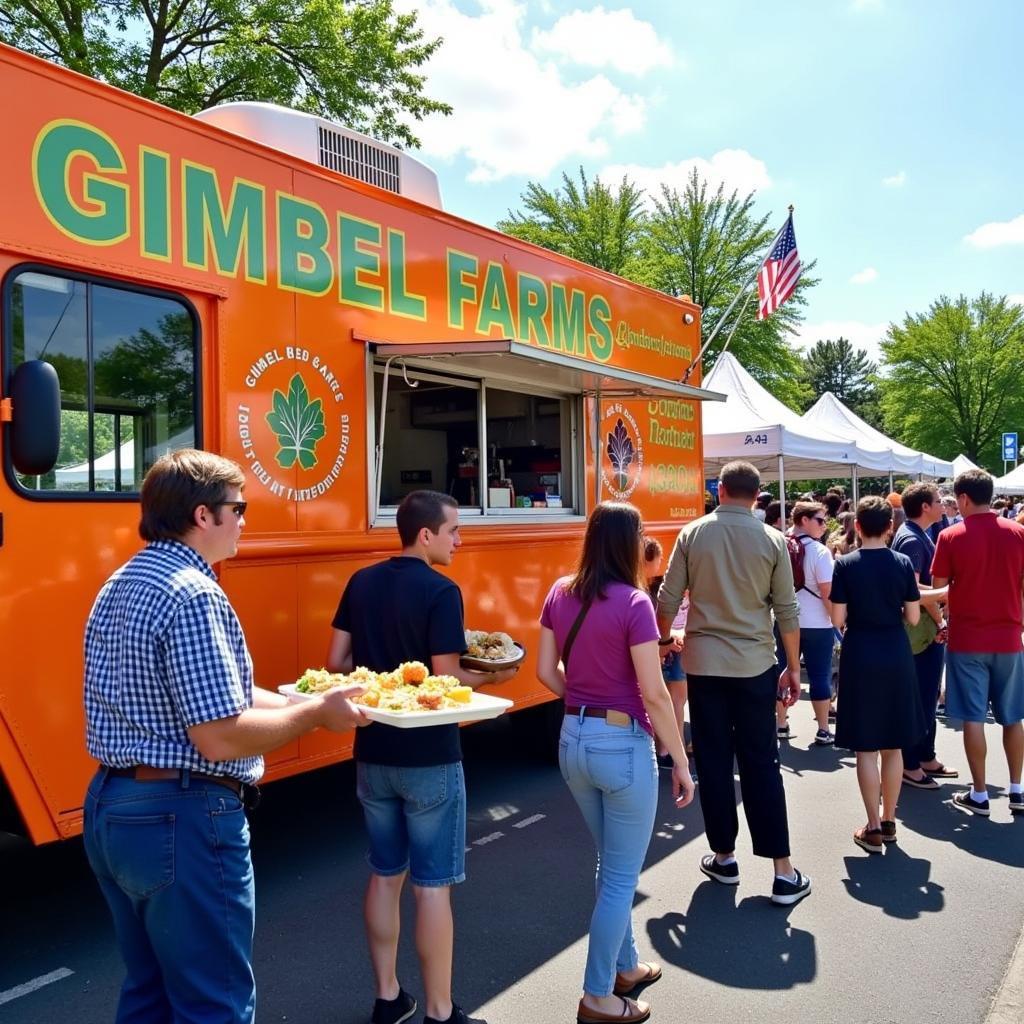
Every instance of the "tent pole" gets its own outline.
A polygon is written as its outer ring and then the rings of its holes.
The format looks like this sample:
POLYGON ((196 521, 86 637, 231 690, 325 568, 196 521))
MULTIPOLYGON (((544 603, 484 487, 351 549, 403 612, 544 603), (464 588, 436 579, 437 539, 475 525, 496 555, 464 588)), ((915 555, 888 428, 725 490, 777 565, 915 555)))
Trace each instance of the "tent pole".
POLYGON ((894 475, 893 470, 890 470, 889 475, 889 491, 891 494, 894 490, 894 475))
POLYGON ((852 504, 854 509, 859 499, 859 477, 857 465, 852 466, 852 504))
POLYGON ((780 522, 782 530, 785 531, 786 521, 786 501, 785 494, 784 461, 783 456, 781 453, 778 457, 779 489, 781 508, 780 522))

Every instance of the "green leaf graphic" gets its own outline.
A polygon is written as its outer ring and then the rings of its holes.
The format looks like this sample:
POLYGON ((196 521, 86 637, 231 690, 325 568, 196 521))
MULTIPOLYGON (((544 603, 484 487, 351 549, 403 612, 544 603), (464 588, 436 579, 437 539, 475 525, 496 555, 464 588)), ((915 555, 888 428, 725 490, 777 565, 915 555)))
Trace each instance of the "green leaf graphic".
POLYGON ((317 463, 315 452, 316 445, 326 434, 322 400, 309 401, 309 394, 300 374, 296 373, 290 381, 287 396, 277 389, 273 393, 273 410, 266 415, 266 421, 275 434, 281 447, 276 454, 277 463, 284 469, 292 468, 297 460, 305 470, 313 468, 317 463))

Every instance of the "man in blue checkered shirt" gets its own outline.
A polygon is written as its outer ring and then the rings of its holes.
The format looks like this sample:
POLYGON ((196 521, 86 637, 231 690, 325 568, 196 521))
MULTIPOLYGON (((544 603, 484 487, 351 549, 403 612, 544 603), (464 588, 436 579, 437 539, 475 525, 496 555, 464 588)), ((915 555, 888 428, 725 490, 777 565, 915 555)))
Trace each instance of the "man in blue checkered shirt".
POLYGON ((149 471, 142 486, 140 534, 149 544, 105 582, 90 614, 85 636, 85 699, 88 750, 101 763, 85 797, 85 851, 113 915, 119 946, 127 968, 116 1017, 117 1024, 246 1024, 254 1019, 255 991, 252 968, 254 889, 243 798, 264 771, 262 754, 320 726, 340 732, 367 721, 349 699, 361 690, 338 688, 313 701, 291 705, 280 695, 253 686, 252 665, 241 626, 210 566, 235 555, 244 520, 243 473, 234 462, 206 452, 185 449, 162 457, 149 471))

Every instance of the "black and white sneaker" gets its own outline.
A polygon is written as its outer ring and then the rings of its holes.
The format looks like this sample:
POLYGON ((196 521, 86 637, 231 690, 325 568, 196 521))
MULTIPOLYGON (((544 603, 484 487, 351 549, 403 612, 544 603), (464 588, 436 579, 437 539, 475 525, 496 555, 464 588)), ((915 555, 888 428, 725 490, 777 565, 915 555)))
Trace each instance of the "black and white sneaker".
POLYGON ((777 726, 777 738, 781 740, 790 740, 792 733, 788 722, 781 726, 777 726))
POLYGON ((811 890, 811 879, 798 870, 795 870, 796 877, 793 881, 775 876, 771 898, 773 904, 789 906, 798 902, 810 894, 811 890))
POLYGON ((417 1009, 417 1001, 401 987, 399 994, 395 999, 390 1000, 376 999, 371 1019, 371 1024, 401 1024, 413 1017, 417 1009))
POLYGON ((1017 814, 1024 813, 1024 794, 1020 793, 1009 793, 1009 808, 1012 814, 1017 814))
POLYGON ((707 876, 720 883, 728 885, 736 885, 740 882, 738 862, 734 860, 728 864, 723 864, 718 861, 714 853, 703 855, 700 862, 700 870, 707 876))
POLYGON ((835 740, 834 734, 826 729, 819 729, 816 733, 814 740, 816 745, 826 746, 830 746, 834 744, 835 740))
POLYGON ((988 798, 980 803, 972 799, 970 790, 955 793, 952 798, 952 805, 957 809, 967 814, 974 814, 982 816, 990 816, 990 806, 988 798))

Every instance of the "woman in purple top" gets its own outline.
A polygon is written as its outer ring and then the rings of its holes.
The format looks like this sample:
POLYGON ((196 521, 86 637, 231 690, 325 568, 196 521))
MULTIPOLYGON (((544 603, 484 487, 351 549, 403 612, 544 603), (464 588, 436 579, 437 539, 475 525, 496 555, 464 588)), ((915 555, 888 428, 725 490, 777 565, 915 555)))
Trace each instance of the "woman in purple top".
POLYGON ((625 997, 641 985, 659 979, 661 967, 639 961, 631 924, 631 910, 639 875, 651 837, 658 799, 658 775, 654 744, 655 732, 673 757, 672 789, 678 807, 686 806, 693 799, 693 784, 669 693, 662 678, 657 625, 653 607, 643 587, 642 521, 638 510, 628 503, 599 503, 590 516, 576 573, 555 582, 542 609, 537 674, 542 683, 566 702, 559 747, 560 769, 597 845, 597 898, 591 921, 588 955, 577 1021, 587 1024, 606 1021, 637 1022, 650 1017, 649 1004, 625 997))

